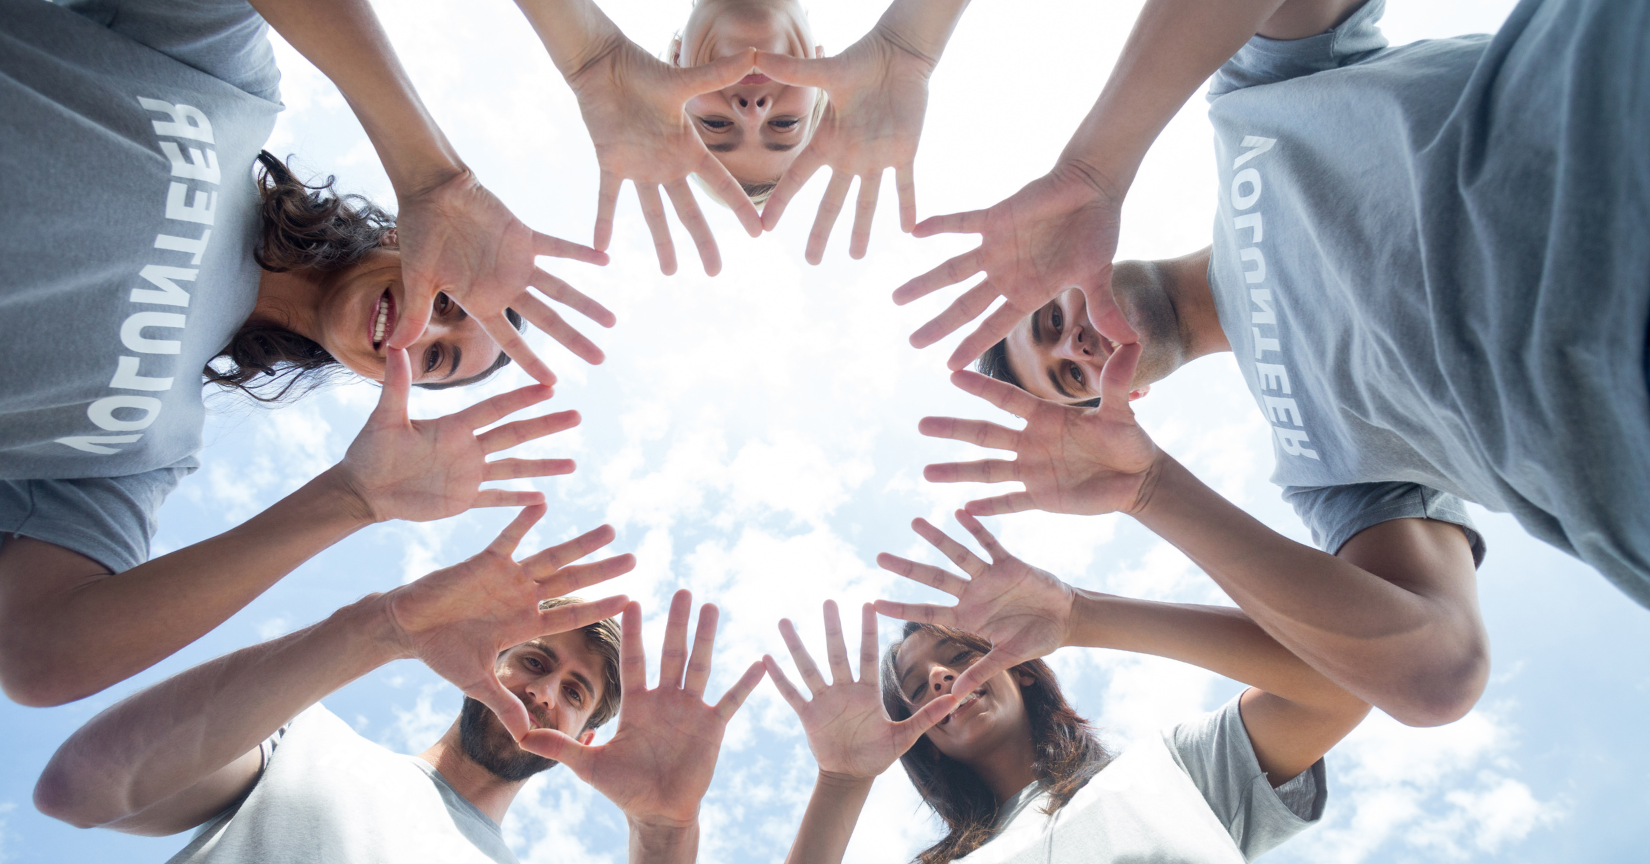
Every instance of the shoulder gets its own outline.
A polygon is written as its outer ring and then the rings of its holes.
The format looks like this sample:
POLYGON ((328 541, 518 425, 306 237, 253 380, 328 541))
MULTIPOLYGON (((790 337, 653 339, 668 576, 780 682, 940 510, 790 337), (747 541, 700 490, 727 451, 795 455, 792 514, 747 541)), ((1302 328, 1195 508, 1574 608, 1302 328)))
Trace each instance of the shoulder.
POLYGON ((1388 42, 1377 23, 1384 12, 1385 0, 1368 0, 1338 25, 1316 35, 1298 39, 1274 39, 1256 34, 1214 75, 1209 84, 1208 97, 1210 101, 1236 91, 1306 76, 1360 62, 1387 46, 1388 42))

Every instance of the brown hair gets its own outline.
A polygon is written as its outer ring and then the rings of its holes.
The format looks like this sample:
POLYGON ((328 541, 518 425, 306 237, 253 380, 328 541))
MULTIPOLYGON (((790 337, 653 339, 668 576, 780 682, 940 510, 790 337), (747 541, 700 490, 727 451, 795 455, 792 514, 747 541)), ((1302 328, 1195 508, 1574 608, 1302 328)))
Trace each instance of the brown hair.
MULTIPOLYGON (((1038 658, 1011 667, 1010 677, 1026 676, 1033 680, 1020 688, 1030 722, 1036 761, 1031 768, 1050 798, 1043 812, 1051 814, 1070 802, 1071 797, 1113 758, 1095 736, 1089 724, 1068 704, 1050 667, 1038 658)), ((899 760, 925 803, 946 823, 948 834, 916 856, 919 864, 943 864, 971 853, 992 839, 999 810, 997 800, 982 778, 963 763, 944 755, 925 734, 899 760)), ((898 686, 894 660, 902 643, 916 632, 926 632, 965 648, 977 658, 990 650, 991 642, 975 634, 937 625, 906 622, 900 638, 889 646, 882 663, 882 698, 885 709, 895 722, 911 716, 911 706, 898 686)))
MULTIPOLYGON (((264 150, 257 156, 261 225, 253 259, 267 272, 314 270, 327 274, 358 264, 368 253, 385 245, 384 239, 396 225, 394 217, 361 195, 338 195, 334 190, 336 176, 314 185, 297 179, 289 166, 264 150)), ((296 398, 347 375, 347 370, 320 344, 266 320, 248 320, 202 371, 204 381, 243 394, 260 403, 271 404, 296 398)), ((503 352, 486 371, 461 381, 417 385, 425 389, 443 389, 482 381, 510 361, 503 352)), ((521 318, 512 310, 506 310, 511 324, 521 329, 521 318)))
MULTIPOLYGON (((603 677, 601 697, 585 724, 585 730, 598 728, 617 715, 621 702, 620 657, 621 629, 617 618, 606 618, 580 628, 587 646, 603 659, 603 677)), ((557 597, 541 601, 538 607, 542 610, 571 605, 585 601, 575 597, 557 597)))

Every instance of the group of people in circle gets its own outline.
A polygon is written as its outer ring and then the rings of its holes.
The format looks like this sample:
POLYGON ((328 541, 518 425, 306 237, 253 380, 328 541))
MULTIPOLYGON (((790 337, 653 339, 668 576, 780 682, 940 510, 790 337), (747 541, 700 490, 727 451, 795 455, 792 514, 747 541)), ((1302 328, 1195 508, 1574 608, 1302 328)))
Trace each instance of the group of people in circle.
POLYGON ((476 557, 348 605, 314 625, 208 662, 124 698, 70 735, 37 780, 35 805, 63 822, 140 834, 195 832, 173 861, 516 861, 499 826, 527 779, 561 762, 625 813, 631 861, 692 861, 725 726, 764 676, 796 712, 819 770, 788 861, 840 863, 874 780, 897 761, 943 828, 920 862, 1249 861, 1321 820, 1328 797, 1323 757, 1375 707, 1412 726, 1461 718, 1485 690, 1490 654, 1475 582, 1487 550, 1464 502, 1512 513, 1530 533, 1589 564, 1641 606, 1650 598, 1650 87, 1650 9, 1630 0, 1521 0, 1498 32, 1390 46, 1378 26, 1385 0, 1148 0, 1100 97, 1050 171, 991 208, 918 221, 913 170, 932 77, 968 0, 895 0, 864 38, 830 55, 797 0, 696 0, 662 56, 633 44, 591 0, 516 0, 576 97, 602 172, 591 246, 535 233, 478 182, 420 101, 366 0, 0 0, 0 154, 5 372, 0 388, 0 687, 18 704, 55 707, 104 691, 193 643, 317 553, 378 521, 435 521, 485 506, 521 511, 476 557), (518 416, 551 398, 556 377, 524 337, 533 326, 591 364, 604 354, 573 322, 615 326, 614 314, 538 264, 546 256, 605 265, 622 183, 633 185, 664 274, 678 269, 661 187, 712 277, 721 260, 694 186, 760 236, 822 167, 831 170, 804 255, 817 264, 857 177, 849 255, 865 256, 883 175, 891 167, 903 231, 980 234, 981 244, 897 288, 903 305, 984 274, 910 338, 922 349, 978 321, 949 358, 953 384, 1025 422, 926 417, 918 432, 1014 455, 926 467, 928 481, 1024 484, 955 514, 984 557, 925 519, 911 526, 951 567, 882 554, 881 568, 954 597, 948 606, 880 600, 861 608, 857 675, 836 604, 826 602, 823 670, 786 619, 778 625, 801 681, 764 656, 709 702, 718 607, 673 597, 652 689, 637 601, 575 597, 636 566, 629 553, 578 564, 616 539, 607 525, 519 559, 518 545, 548 510, 543 493, 482 485, 569 473, 572 461, 497 455, 579 424, 576 411, 518 416), (151 557, 158 507, 199 465, 205 389, 278 404, 350 374, 383 384, 378 404, 340 462, 236 529, 151 557), (1274 435, 1275 481, 1312 533, 1313 546, 1280 535, 1216 493, 1151 440, 1129 405, 1190 360, 1230 351, 1274 435), (1150 602, 1080 589, 1010 553, 977 517, 1025 511, 1128 515, 1184 552, 1237 607, 1150 602), (1044 656, 1071 647, 1105 647, 1191 662, 1249 686, 1237 699, 1115 754, 1072 706, 1044 656), (1168 121, 1206 83, 1220 189, 1210 246, 1169 260, 1114 262, 1122 206, 1143 157, 1168 121), (395 188, 396 212, 308 179, 264 149, 281 106, 271 27, 339 86, 395 188), (466 694, 459 718, 427 752, 407 757, 365 740, 320 700, 386 662, 415 657, 466 694), (408 392, 477 384, 512 362, 536 382, 434 420, 408 417, 408 392), (904 622, 879 650, 878 615, 904 622))

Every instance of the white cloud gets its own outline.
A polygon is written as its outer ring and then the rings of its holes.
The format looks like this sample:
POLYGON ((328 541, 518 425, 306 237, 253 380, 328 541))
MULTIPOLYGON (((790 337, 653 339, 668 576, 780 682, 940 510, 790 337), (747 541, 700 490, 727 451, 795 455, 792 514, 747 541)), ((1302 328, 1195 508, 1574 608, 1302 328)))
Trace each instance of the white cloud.
POLYGON ((379 739, 379 743, 399 752, 413 754, 422 752, 434 744, 458 717, 462 694, 450 684, 441 681, 422 685, 413 705, 409 708, 398 705, 392 706, 393 722, 379 739))

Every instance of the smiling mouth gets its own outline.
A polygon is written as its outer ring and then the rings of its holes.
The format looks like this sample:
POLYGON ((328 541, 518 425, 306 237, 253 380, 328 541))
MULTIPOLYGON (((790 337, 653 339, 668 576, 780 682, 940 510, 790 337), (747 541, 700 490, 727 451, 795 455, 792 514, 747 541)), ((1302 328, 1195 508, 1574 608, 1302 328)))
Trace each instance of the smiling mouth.
POLYGON ((940 721, 939 725, 947 725, 955 715, 959 713, 963 708, 971 704, 983 696, 985 692, 983 687, 972 693, 961 701, 945 718, 940 721))
POLYGON ((375 352, 381 350, 387 334, 393 331, 395 301, 390 291, 386 289, 380 297, 374 308, 371 320, 370 335, 372 346, 375 352))
POLYGON ((739 85, 759 85, 767 83, 771 80, 767 75, 759 73, 754 73, 746 76, 740 80, 739 85))

